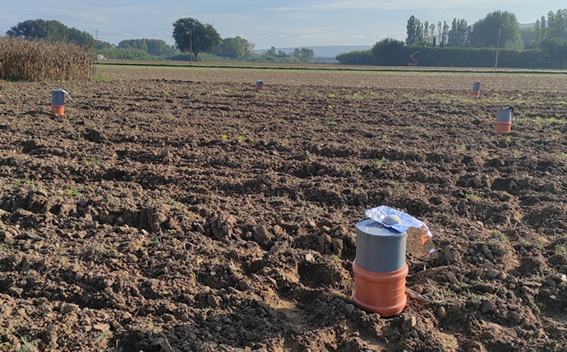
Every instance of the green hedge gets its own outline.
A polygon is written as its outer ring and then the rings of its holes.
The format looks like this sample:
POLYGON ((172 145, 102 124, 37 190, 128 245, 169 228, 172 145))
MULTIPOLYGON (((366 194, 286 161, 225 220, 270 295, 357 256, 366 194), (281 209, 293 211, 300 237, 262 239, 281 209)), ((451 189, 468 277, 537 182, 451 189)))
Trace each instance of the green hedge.
POLYGON ((144 51, 136 49, 106 49, 104 50, 97 50, 96 53, 98 54, 102 54, 105 58, 109 59, 120 60, 149 60, 155 58, 147 54, 148 53, 144 51))
MULTIPOLYGON (((343 64, 372 64, 382 66, 406 66, 413 63, 411 57, 412 53, 418 62, 418 66, 431 67, 495 67, 496 49, 492 48, 423 47, 417 46, 406 46, 404 42, 388 38, 379 42, 369 51, 355 51, 338 55, 335 59, 343 64)), ((567 43, 550 43, 549 48, 526 50, 499 49, 498 67, 509 68, 536 68, 559 69, 567 68, 567 56, 563 54, 567 52, 567 43)))
POLYGON ((346 53, 342 53, 336 56, 336 60, 343 64, 366 65, 372 65, 374 64, 372 56, 372 50, 365 50, 363 51, 354 51, 346 53))
MULTIPOLYGON (((217 56, 213 54, 207 53, 199 53, 198 58, 200 63, 201 62, 226 61, 228 61, 227 58, 217 56)), ((186 52, 182 53, 178 53, 168 56, 167 59, 174 61, 191 61, 190 57, 190 53, 186 52)), ((192 61, 195 61, 195 55, 192 55, 192 61)))
MULTIPOLYGON (((406 65, 412 62, 410 55, 418 50, 422 50, 413 56, 418 60, 418 66, 457 67, 494 67, 496 56, 496 49, 492 48, 422 48, 409 46, 411 47, 404 47, 400 54, 399 65, 406 65)), ((498 67, 515 68, 553 68, 553 63, 545 59, 541 50, 523 50, 499 49, 498 67)), ((385 56, 379 52, 374 55, 380 57, 385 56)))

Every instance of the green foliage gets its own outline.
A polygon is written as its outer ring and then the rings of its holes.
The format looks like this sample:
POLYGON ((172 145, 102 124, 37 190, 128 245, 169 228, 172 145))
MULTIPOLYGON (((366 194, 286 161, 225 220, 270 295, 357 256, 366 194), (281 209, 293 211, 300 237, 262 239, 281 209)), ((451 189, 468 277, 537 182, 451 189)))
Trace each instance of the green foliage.
POLYGON ((169 45, 165 41, 158 39, 130 39, 121 41, 118 45, 118 49, 134 49, 141 50, 146 52, 150 55, 157 56, 166 56, 171 55, 175 53, 175 48, 169 45))
POLYGON ((423 27, 421 21, 413 15, 408 19, 406 29, 407 27, 407 33, 406 44, 410 45, 419 43, 419 42, 423 41, 423 27))
POLYGON ((314 51, 313 49, 308 48, 304 48, 302 47, 301 49, 297 48, 291 53, 294 57, 302 62, 312 62, 315 56, 314 51))
MULTIPOLYGON (((204 62, 222 61, 226 61, 226 58, 217 56, 213 54, 204 53, 200 53, 202 54, 199 54, 199 61, 204 62)), ((190 56, 192 55, 189 53, 177 53, 167 57, 168 60, 177 61, 191 61, 190 56)), ((193 55, 191 60, 195 61, 195 56, 193 55)))
POLYGON ((451 25, 451 29, 449 30, 448 35, 447 46, 454 47, 464 47, 468 46, 471 28, 468 24, 466 20, 454 18, 451 25))
POLYGON ((567 40, 567 9, 561 9, 556 12, 551 11, 548 13, 547 24, 547 32, 546 34, 547 38, 561 38, 567 40))
POLYGON ((504 11, 495 11, 488 14, 485 18, 478 21, 473 25, 470 37, 471 45, 475 47, 497 47, 498 43, 499 29, 500 31, 500 35, 499 46, 503 48, 519 49, 523 48, 523 45, 518 22, 514 14, 504 11))
POLYGON ((415 45, 432 46, 434 47, 438 45, 442 47, 446 45, 449 28, 445 21, 444 23, 438 22, 437 26, 433 23, 426 21, 422 22, 413 15, 407 20, 407 32, 406 45, 415 45))
MULTIPOLYGON (((417 56, 420 66, 454 67, 493 67, 496 53, 496 48, 480 48, 434 47, 405 46, 403 42, 388 38, 377 43, 372 50, 374 64, 388 66, 400 66, 407 65, 411 60, 410 55, 420 49, 417 56)), ((548 41, 549 48, 544 46, 546 50, 522 50, 500 49, 498 67, 519 68, 563 68, 567 66, 567 44, 560 40, 548 41)))
POLYGON ((292 53, 286 53, 280 49, 277 53, 276 49, 273 45, 269 50, 265 52, 259 57, 251 59, 250 61, 263 62, 284 62, 293 63, 306 62, 312 62, 314 57, 314 51, 309 48, 296 48, 292 53))
POLYGON ((407 54, 403 51, 405 47, 404 42, 390 38, 386 38, 376 43, 372 49, 372 55, 374 64, 377 65, 395 66, 406 65, 408 60, 409 60, 410 54, 405 55, 407 54))
POLYGON ((536 48, 535 41, 536 33, 535 26, 531 26, 533 27, 528 27, 520 29, 520 32, 522 39, 525 48, 534 49, 536 48))
POLYGON ((17 37, 25 39, 44 39, 56 42, 72 42, 82 47, 85 47, 91 49, 95 47, 96 43, 95 39, 88 33, 74 28, 70 28, 58 21, 54 20, 49 20, 47 21, 40 19, 34 20, 27 20, 12 27, 5 33, 11 37, 17 37))
POLYGON ((541 44, 541 49, 544 54, 549 60, 560 64, 560 66, 562 62, 564 67, 567 62, 567 39, 559 38, 552 38, 544 40, 541 44))
POLYGON ((197 20, 192 18, 180 18, 174 24, 173 37, 178 49, 183 52, 192 51, 197 61, 198 61, 200 52, 212 50, 222 42, 220 35, 212 25, 208 24, 203 24, 197 20))
POLYGON ((135 49, 107 49, 105 50, 97 50, 96 53, 104 55, 107 59, 122 60, 148 60, 153 59, 146 52, 141 50, 135 49))
POLYGON ((216 55, 224 57, 240 59, 242 58, 254 56, 255 45, 247 40, 238 36, 236 37, 223 39, 221 43, 214 51, 216 55))
POLYGON ((115 44, 99 40, 95 40, 95 50, 100 50, 115 49, 116 47, 116 45, 115 44))
POLYGON ((372 50, 363 50, 361 51, 354 51, 346 53, 342 53, 336 56, 336 60, 342 64, 365 65, 373 65, 372 50))

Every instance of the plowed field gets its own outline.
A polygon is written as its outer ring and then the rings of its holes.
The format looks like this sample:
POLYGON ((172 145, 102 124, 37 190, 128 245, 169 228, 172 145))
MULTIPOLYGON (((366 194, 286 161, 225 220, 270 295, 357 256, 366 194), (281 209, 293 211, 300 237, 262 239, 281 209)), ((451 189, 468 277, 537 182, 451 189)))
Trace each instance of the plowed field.
POLYGON ((416 351, 567 351, 567 92, 567 75, 537 74, 487 74, 397 73, 180 68, 108 67, 97 68, 108 81, 55 83, 1 82, 0 96, 0 351, 416 351), (382 204, 402 210, 426 222, 433 232, 436 251, 426 260, 408 256, 408 305, 401 315, 388 319, 357 309, 351 298, 356 247, 355 224, 364 218, 364 210, 382 204), (50 116, 51 88, 67 88, 75 101, 66 103, 65 116, 50 116), (515 109, 511 134, 494 134, 495 110, 510 105, 515 109), (479 98, 470 98, 470 87, 478 79, 486 85, 479 98), (253 89, 256 78, 265 80, 265 90, 257 93, 253 89))

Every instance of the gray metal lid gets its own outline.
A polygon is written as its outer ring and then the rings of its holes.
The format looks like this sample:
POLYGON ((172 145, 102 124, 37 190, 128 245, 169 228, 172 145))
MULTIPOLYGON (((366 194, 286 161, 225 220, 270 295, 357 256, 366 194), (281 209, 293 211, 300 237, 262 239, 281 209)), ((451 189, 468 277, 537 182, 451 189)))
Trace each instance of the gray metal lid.
POLYGON ((357 232, 360 231, 360 232, 370 236, 383 237, 398 237, 404 234, 389 228, 369 218, 358 222, 356 225, 357 232))

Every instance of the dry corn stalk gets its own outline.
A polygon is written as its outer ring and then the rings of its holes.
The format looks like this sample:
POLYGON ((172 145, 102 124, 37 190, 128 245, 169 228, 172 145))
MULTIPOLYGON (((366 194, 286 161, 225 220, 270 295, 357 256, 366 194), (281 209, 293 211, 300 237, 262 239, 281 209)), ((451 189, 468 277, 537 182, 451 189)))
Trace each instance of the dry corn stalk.
POLYGON ((16 38, 2 37, 0 40, 0 79, 19 80, 39 81, 47 79, 58 80, 85 80, 90 78, 93 72, 93 53, 89 52, 82 48, 72 43, 60 43, 37 40, 32 41, 16 38))

